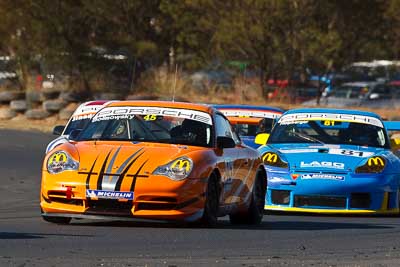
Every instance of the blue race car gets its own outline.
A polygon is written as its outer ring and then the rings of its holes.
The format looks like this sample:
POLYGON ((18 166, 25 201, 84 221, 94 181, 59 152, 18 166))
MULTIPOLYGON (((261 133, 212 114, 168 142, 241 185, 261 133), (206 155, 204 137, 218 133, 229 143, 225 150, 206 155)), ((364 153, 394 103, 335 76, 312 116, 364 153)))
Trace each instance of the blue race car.
POLYGON ((400 159, 392 153, 388 130, 400 130, 400 122, 385 122, 375 113, 351 110, 327 109, 298 109, 288 111, 282 115, 270 134, 258 134, 255 143, 266 144, 258 149, 262 156, 267 174, 267 191, 265 209, 283 211, 323 213, 385 214, 399 213, 400 195, 400 159))
POLYGON ((215 105, 213 106, 223 113, 229 120, 244 143, 249 146, 257 149, 259 145, 254 143, 254 141, 256 134, 261 132, 265 133, 269 133, 273 126, 275 120, 280 117, 284 110, 279 108, 262 106, 240 105, 215 105))

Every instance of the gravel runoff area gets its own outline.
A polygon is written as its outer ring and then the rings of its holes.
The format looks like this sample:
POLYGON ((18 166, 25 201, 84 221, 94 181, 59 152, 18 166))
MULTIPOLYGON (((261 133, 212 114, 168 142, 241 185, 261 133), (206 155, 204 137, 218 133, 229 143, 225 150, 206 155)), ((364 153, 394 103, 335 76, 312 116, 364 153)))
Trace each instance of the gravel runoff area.
POLYGON ((24 117, 25 116, 20 115, 10 120, 0 120, 0 129, 8 129, 26 131, 38 131, 42 132, 51 133, 55 125, 65 125, 67 122, 67 120, 60 120, 54 117, 50 117, 46 119, 42 120, 29 120, 24 117))

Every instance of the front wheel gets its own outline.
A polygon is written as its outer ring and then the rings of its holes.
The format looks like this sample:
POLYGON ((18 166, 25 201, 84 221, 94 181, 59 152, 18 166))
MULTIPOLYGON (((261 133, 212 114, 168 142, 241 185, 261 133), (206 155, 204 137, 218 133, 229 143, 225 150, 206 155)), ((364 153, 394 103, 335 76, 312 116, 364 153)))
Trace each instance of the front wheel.
POLYGON ((258 170, 256 175, 255 182, 253 186, 253 189, 251 193, 251 200, 250 204, 248 208, 245 212, 241 212, 230 215, 230 222, 233 224, 251 224, 253 225, 260 224, 262 220, 264 212, 265 201, 266 187, 266 178, 264 173, 262 170, 258 170))
POLYGON ((200 220, 200 224, 207 227, 214 227, 217 225, 218 217, 219 201, 219 197, 218 180, 216 175, 212 174, 209 178, 209 180, 207 186, 205 203, 204 208, 204 212, 202 217, 200 220))

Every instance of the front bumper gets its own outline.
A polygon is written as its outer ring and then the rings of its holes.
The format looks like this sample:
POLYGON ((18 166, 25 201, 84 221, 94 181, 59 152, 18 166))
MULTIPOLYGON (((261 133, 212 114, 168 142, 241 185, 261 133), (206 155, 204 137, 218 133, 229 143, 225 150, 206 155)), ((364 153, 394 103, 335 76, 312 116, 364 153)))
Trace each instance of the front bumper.
MULTIPOLYGON (((160 176, 150 175, 144 178, 138 178, 135 183, 133 199, 116 199, 100 198, 88 196, 87 189, 95 189, 92 184, 86 184, 86 179, 72 173, 64 172, 63 174, 53 175, 44 172, 42 180, 41 195, 40 205, 44 216, 50 216, 80 218, 100 218, 105 217, 156 220, 179 221, 194 221, 202 217, 203 212, 207 179, 187 179, 180 181, 174 181, 166 177, 160 176), (67 176, 71 175, 74 179, 67 176)), ((130 188, 132 181, 126 180, 127 186, 122 183, 120 191, 127 192, 126 188, 130 188)))
POLYGON ((316 173, 305 173, 297 172, 293 173, 281 171, 267 170, 268 182, 268 187, 266 197, 265 210, 332 214, 394 214, 399 213, 399 187, 397 175, 370 174, 334 173, 324 173, 320 172, 316 173))

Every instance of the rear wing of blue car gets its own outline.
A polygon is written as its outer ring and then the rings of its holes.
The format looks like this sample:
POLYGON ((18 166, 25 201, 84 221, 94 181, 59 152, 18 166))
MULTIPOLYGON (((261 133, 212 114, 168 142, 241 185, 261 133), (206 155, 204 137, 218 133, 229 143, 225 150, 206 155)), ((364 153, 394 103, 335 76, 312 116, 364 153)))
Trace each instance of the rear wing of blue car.
POLYGON ((385 127, 387 131, 400 131, 400 121, 383 121, 384 127, 385 127))

